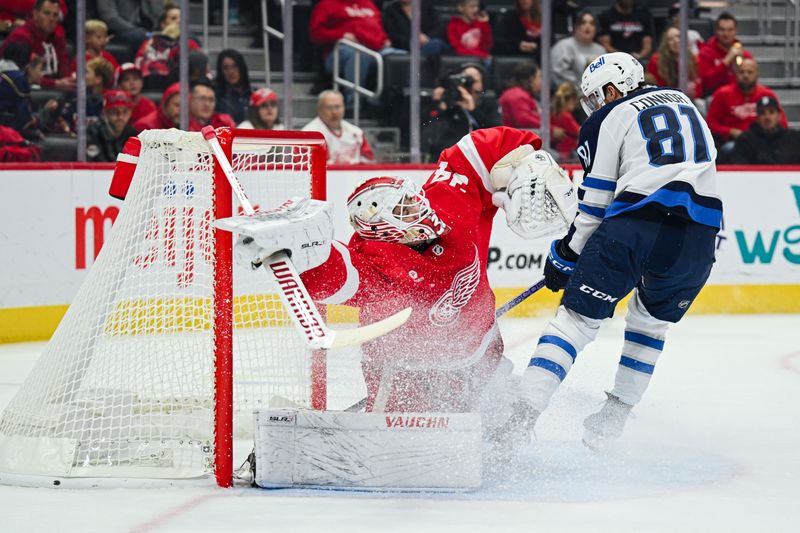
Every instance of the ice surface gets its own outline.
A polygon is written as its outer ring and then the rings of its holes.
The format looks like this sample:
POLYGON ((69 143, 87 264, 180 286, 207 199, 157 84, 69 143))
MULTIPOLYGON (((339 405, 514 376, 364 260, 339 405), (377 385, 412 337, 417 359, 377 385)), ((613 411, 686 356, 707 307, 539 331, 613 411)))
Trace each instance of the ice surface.
MULTIPOLYGON (((614 319, 602 329, 598 340, 585 350, 537 426, 537 440, 525 449, 519 461, 487 472, 483 490, 469 494, 370 494, 332 491, 195 488, 87 490, 30 489, 0 486, 0 531, 71 531, 190 532, 209 531, 346 532, 367 531, 456 532, 665 531, 740 531, 800 531, 800 342, 795 331, 800 323, 798 315, 691 317, 672 328, 650 387, 617 447, 599 455, 580 445, 583 418, 598 408, 612 382, 622 343, 623 320, 614 319)), ((33 365, 43 343, 0 346, 0 408, 7 403, 33 365)), ((519 372, 527 362, 544 320, 505 319, 501 324, 508 351, 519 372)), ((363 389, 355 389, 349 396, 359 398, 363 389)))

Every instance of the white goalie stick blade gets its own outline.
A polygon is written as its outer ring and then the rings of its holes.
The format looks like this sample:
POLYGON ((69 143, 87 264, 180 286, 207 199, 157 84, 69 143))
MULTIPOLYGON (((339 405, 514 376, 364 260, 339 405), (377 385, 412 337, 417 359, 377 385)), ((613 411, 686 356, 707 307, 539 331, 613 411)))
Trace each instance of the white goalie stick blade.
MULTIPOLYGON (((278 252, 267 259, 263 265, 274 281, 281 299, 298 331, 303 335, 310 349, 329 349, 363 343, 385 334, 403 325, 408 319, 411 313, 411 308, 407 308, 381 321, 358 328, 336 331, 327 327, 290 259, 284 252, 278 252)), ((207 126, 201 131, 238 199, 246 216, 253 216, 255 211, 236 177, 212 127, 207 126)), ((231 230, 222 223, 220 229, 231 230)))
POLYGON ((255 412, 255 483, 262 488, 315 488, 369 491, 429 491, 460 492, 478 489, 482 484, 483 469, 480 416, 476 413, 357 413, 338 411, 315 411, 303 409, 266 409, 255 412))

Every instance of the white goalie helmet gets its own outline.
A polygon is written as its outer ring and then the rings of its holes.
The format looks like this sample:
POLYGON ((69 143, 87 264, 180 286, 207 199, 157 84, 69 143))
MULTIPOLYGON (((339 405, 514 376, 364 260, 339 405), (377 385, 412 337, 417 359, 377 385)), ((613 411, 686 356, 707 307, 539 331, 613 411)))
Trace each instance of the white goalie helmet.
POLYGON ((347 203, 350 221, 355 230, 363 239, 377 241, 407 244, 429 240, 440 236, 449 231, 449 227, 441 221, 429 204, 421 187, 409 179, 383 176, 369 179, 357 187, 348 199, 347 203))
POLYGON ((640 62, 631 55, 623 52, 615 52, 601 55, 593 62, 587 66, 582 76, 581 84, 582 96, 581 103, 585 112, 590 115, 605 105, 605 99, 604 88, 610 83, 620 91, 623 97, 644 82, 644 70, 640 62))

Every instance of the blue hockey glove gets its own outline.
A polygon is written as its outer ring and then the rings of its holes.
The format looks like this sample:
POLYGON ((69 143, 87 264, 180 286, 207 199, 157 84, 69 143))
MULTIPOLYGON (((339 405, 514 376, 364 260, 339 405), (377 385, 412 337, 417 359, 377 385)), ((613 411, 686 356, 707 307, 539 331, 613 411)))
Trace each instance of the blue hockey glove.
POLYGON ((553 241, 544 268, 545 285, 549 289, 554 292, 564 289, 575 268, 579 256, 569 248, 562 238, 561 240, 553 241))

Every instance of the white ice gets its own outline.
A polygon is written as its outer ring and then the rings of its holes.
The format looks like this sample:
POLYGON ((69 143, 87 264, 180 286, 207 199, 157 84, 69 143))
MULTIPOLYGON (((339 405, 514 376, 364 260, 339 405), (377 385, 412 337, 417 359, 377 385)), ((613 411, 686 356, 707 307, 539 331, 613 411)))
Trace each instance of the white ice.
MULTIPOLYGON (((536 427, 537 440, 525 451, 522 464, 510 471, 488 474, 483 490, 465 495, 398 495, 299 490, 273 491, 245 488, 96 489, 92 490, 37 489, 0 486, 0 532, 158 532, 247 531, 304 532, 408 531, 416 533, 609 531, 722 532, 800 532, 800 341, 797 336, 799 315, 741 316, 690 316, 672 329, 649 390, 626 427, 626 432, 615 450, 597 455, 579 444, 583 418, 600 407, 604 390, 611 387, 622 343, 623 322, 616 318, 604 326, 597 341, 586 349, 536 427)), ((44 343, 0 346, 0 408, 5 406, 32 367, 44 343)), ((518 370, 525 367, 544 320, 506 319, 501 323, 509 353, 518 370)))

